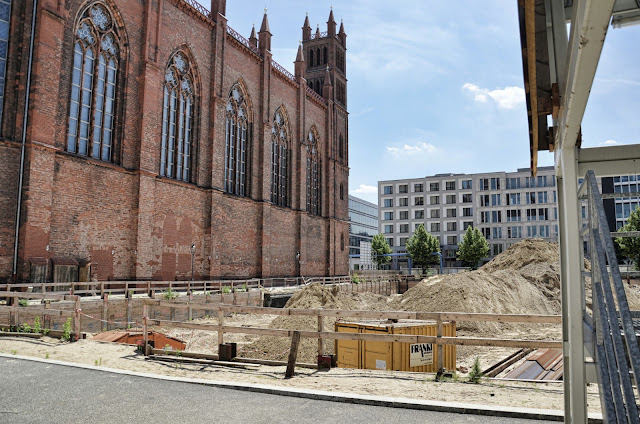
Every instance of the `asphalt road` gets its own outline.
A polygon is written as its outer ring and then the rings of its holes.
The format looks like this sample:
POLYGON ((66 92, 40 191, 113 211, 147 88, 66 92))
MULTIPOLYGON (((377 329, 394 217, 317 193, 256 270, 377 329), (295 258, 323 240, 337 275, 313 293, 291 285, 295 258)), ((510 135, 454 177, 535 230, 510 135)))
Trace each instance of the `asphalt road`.
POLYGON ((329 423, 369 424, 374 423, 434 423, 531 424, 545 422, 538 421, 457 414, 341 403, 265 394, 179 382, 132 376, 19 359, 0 357, 0 423, 48 423, 199 423, 219 421, 229 423, 329 423))

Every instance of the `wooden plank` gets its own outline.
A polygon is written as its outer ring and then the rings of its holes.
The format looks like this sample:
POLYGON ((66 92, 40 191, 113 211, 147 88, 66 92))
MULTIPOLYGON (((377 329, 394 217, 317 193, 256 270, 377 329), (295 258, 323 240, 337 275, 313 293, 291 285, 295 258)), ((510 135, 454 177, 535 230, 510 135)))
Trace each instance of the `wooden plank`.
POLYGON ((562 315, 541 315, 519 314, 495 314, 471 313, 441 312, 440 315, 443 320, 448 321, 473 321, 477 322, 481 321, 486 322, 535 323, 562 324, 562 315))
POLYGON ((38 339, 44 336, 40 333, 30 333, 14 332, 0 331, 0 337, 14 337, 16 336, 30 338, 34 338, 38 339))
POLYGON ((300 339, 300 331, 294 331, 291 340, 291 344, 285 378, 289 378, 293 377, 300 339))
POLYGON ((39 299, 62 300, 74 300, 67 298, 70 296, 62 295, 55 295, 47 293, 34 293, 24 292, 4 291, 0 291, 0 297, 8 297, 24 299, 39 299))
POLYGON ((224 311, 219 309, 218 314, 218 329, 216 330, 218 334, 218 346, 222 345, 224 342, 224 333, 222 329, 221 328, 224 324, 224 311))
MULTIPOLYGON (((319 337, 318 340, 318 356, 320 356, 324 355, 324 343, 323 339, 319 337)), ((322 333, 324 330, 323 319, 322 315, 317 317, 318 323, 318 333, 322 333)))
POLYGON ((149 333, 148 328, 148 310, 149 306, 145 304, 144 306, 143 304, 143 352, 145 356, 148 356, 150 347, 149 345, 148 334, 149 333))

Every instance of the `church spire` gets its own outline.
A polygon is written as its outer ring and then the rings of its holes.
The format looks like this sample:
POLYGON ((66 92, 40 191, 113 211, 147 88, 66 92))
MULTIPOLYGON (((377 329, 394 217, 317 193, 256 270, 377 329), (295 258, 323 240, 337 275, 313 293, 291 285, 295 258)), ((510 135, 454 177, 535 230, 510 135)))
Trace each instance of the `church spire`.
POLYGON ((305 19, 302 29, 302 37, 303 41, 308 41, 311 37, 311 27, 309 21, 308 14, 307 12, 305 19))
POLYGON ((258 39, 256 34, 255 25, 255 23, 252 28, 251 34, 249 38, 250 44, 253 46, 257 48, 258 46, 258 39))
POLYGON ((335 21, 332 6, 331 8, 329 18, 327 22, 327 31, 329 36, 335 36, 336 34, 336 23, 335 21))
POLYGON ((296 77, 304 77, 305 69, 306 68, 305 63, 302 45, 302 42, 300 42, 295 62, 294 61, 295 72, 294 72, 296 77))
POLYGON ((341 18, 341 22, 339 30, 338 36, 342 42, 343 46, 347 47, 346 46, 346 38, 347 36, 345 31, 344 28, 343 20, 341 18))
POLYGON ((329 65, 327 64, 325 72, 324 80, 322 89, 323 93, 323 97, 326 99, 333 100, 333 87, 331 81, 331 77, 329 69, 329 65))
POLYGON ((270 32, 268 19, 267 14, 267 10, 265 7, 265 12, 263 18, 261 27, 259 33, 258 32, 259 38, 259 48, 261 51, 266 50, 271 51, 271 39, 272 35, 270 32))

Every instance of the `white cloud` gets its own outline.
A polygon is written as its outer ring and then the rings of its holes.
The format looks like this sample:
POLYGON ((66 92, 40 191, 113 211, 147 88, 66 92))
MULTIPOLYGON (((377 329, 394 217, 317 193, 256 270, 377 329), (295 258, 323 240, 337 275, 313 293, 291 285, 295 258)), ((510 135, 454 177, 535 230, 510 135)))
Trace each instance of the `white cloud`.
POLYGON ((477 85, 470 83, 465 83, 462 88, 468 91, 474 95, 474 101, 481 103, 486 103, 490 98, 496 102, 499 108, 506 109, 513 109, 521 104, 525 102, 525 92, 523 88, 514 86, 509 86, 502 89, 489 90, 489 89, 478 87, 477 85))
POLYGON ((437 151, 437 148, 433 144, 424 142, 419 142, 412 145, 406 143, 399 147, 391 146, 386 147, 387 151, 395 155, 399 155, 408 154, 410 155, 424 153, 433 153, 437 151))
POLYGON ((354 190, 353 189, 353 193, 358 194, 377 194, 377 187, 364 184, 360 184, 358 188, 354 190))
POLYGON ((608 145, 615 145, 619 143, 615 140, 609 139, 611 140, 607 140, 603 142, 603 145, 607 146, 608 145))

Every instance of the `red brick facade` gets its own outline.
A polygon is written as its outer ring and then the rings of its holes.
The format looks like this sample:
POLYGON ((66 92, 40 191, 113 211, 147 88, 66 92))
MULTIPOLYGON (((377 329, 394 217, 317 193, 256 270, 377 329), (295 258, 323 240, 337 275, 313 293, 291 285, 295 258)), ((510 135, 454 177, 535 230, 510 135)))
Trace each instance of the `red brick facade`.
POLYGON ((266 17, 258 37, 244 39, 227 26, 225 0, 213 0, 211 13, 194 7, 191 1, 175 0, 130 1, 126 0, 39 0, 37 8, 23 175, 16 274, 13 269, 18 189, 33 0, 13 1, 4 107, 0 132, 0 280, 28 281, 30 258, 64 258, 92 261, 94 276, 100 280, 135 279, 188 279, 191 275, 191 245, 195 244, 195 278, 220 278, 339 275, 348 273, 348 131, 344 58, 347 40, 342 27, 338 33, 331 13, 326 34, 304 34, 299 56, 321 48, 321 61, 296 63, 296 76, 278 68, 270 53, 271 36, 266 17), (80 19, 96 4, 106 9, 118 42, 114 121, 110 159, 105 161, 69 151, 68 145, 74 51, 80 19), (190 174, 186 181, 161 176, 161 147, 165 72, 177 51, 187 62, 193 76, 194 107, 191 140, 190 174), (239 87, 247 103, 246 193, 243 197, 225 191, 226 107, 233 86, 239 87), (283 115, 289 139, 288 204, 280 207, 271 202, 272 148, 272 127, 278 108, 283 115), (308 133, 313 130, 317 136, 320 216, 307 212, 307 161, 308 133), (310 89, 308 80, 322 79, 322 96, 310 89))

